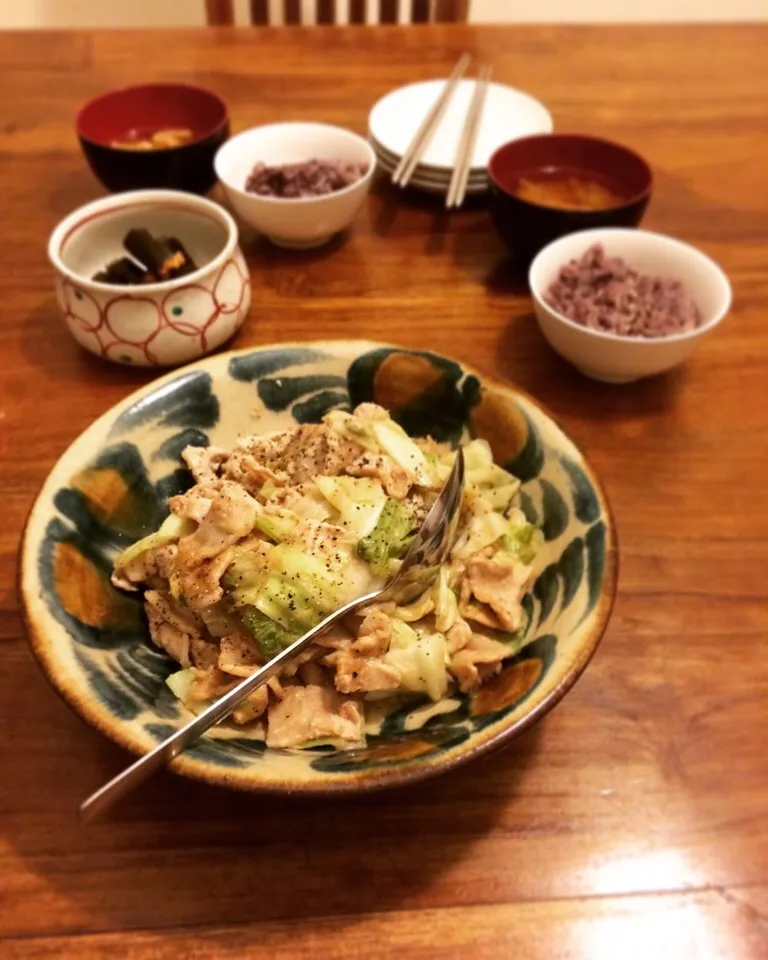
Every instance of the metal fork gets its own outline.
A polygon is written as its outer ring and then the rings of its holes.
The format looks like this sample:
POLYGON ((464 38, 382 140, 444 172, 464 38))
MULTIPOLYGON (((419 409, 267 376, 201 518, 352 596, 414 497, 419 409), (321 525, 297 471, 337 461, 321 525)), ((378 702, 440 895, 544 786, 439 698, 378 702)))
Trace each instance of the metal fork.
POLYGON ((443 562, 447 559, 456 538, 464 483, 464 457, 460 447, 449 477, 422 524, 397 573, 383 586, 341 607, 240 683, 204 711, 85 800, 79 808, 80 819, 86 823, 102 813, 159 769, 169 763, 211 727, 225 719, 236 707, 336 622, 365 604, 384 598, 403 604, 413 601, 434 581, 443 562))

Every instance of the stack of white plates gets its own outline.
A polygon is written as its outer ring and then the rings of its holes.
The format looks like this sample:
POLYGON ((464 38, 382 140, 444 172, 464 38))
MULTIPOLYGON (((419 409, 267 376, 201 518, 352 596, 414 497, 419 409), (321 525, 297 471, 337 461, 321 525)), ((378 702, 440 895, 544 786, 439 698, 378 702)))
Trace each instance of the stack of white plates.
MULTIPOLYGON (((519 90, 505 85, 492 83, 488 88, 473 155, 466 194, 478 194, 487 190, 487 168, 489 159, 496 149, 508 141, 531 135, 551 132, 553 126, 550 114, 541 103, 519 90)), ((389 93, 375 104, 369 116, 369 137, 381 168, 392 174, 410 144, 424 118, 443 89, 445 80, 434 80, 405 86, 389 93)), ((433 193, 447 194, 458 147, 474 88, 474 80, 461 80, 457 87, 409 182, 411 186, 433 193)))

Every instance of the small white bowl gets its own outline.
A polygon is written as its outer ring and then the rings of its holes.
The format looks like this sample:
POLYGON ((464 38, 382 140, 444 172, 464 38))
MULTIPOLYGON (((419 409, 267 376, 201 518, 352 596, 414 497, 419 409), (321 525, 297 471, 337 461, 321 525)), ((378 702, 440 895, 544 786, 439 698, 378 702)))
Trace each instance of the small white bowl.
POLYGON ((77 342, 92 353, 118 363, 143 366, 170 366, 187 362, 210 352, 234 335, 249 312, 251 293, 248 270, 238 243, 238 229, 231 215, 218 204, 185 192, 161 190, 145 190, 115 194, 75 210, 54 229, 49 242, 48 255, 57 272, 56 293, 67 326, 77 342), (131 227, 144 227, 156 236, 176 236, 201 268, 186 276, 165 282, 133 286, 102 283, 90 279, 109 262, 126 255, 122 239, 131 227))
POLYGON ((727 276, 713 260, 689 244, 663 235, 643 230, 619 228, 597 228, 567 235, 546 246, 534 259, 529 269, 529 283, 539 326, 545 338, 556 351, 586 375, 594 379, 614 383, 624 383, 664 372, 682 363, 726 315, 731 305, 732 293, 727 276), (551 308, 542 298, 560 271, 570 260, 580 258, 590 246, 600 243, 608 255, 621 257, 641 273, 681 280, 701 311, 703 323, 694 330, 661 338, 647 339, 622 336, 596 331, 577 324, 551 308))
POLYGON ((376 165, 376 154, 363 137, 341 127, 317 123, 278 123, 249 129, 232 138, 219 149, 214 160, 215 171, 236 214, 252 227, 279 246, 302 249, 320 246, 350 225, 363 203, 369 191, 376 165), (246 192, 245 183, 254 166, 260 161, 270 166, 309 161, 315 158, 326 160, 341 160, 367 165, 367 170, 359 180, 344 189, 318 197, 296 198, 266 197, 246 192))

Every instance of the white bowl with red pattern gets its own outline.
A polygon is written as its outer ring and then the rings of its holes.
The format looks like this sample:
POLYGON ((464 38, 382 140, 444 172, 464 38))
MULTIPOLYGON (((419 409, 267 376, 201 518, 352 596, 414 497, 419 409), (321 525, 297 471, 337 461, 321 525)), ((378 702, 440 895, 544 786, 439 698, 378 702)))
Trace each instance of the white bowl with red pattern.
POLYGON ((237 226, 229 213, 213 201, 182 192, 163 190, 144 190, 117 194, 83 206, 64 219, 52 232, 47 253, 58 274, 56 282, 57 298, 68 329, 79 344, 96 355, 115 362, 139 366, 170 366, 185 363, 211 352, 233 336, 249 312, 251 294, 248 270, 238 243, 237 226), (194 273, 169 281, 136 286, 114 285, 91 279, 111 261, 126 255, 122 240, 130 228, 146 228, 155 236, 174 236, 182 242, 199 268, 194 273))

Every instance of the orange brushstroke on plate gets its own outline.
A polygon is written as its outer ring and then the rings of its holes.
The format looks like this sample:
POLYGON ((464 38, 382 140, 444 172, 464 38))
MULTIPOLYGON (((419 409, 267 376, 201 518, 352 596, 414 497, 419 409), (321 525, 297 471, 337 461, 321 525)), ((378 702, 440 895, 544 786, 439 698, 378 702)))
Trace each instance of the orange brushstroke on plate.
POLYGON ((88 468, 73 476, 71 486, 80 491, 89 501, 97 518, 103 522, 122 519, 130 512, 132 498, 130 488, 125 479, 119 471, 111 468, 88 468))
POLYGON ((470 423, 476 435, 489 442, 496 463, 505 464, 515 460, 526 444, 527 436, 527 428, 525 420, 517 405, 513 400, 491 390, 484 389, 479 403, 471 409, 469 416, 470 423))
POLYGON ((364 752, 366 760, 378 762, 396 760, 402 761, 419 757, 431 752, 435 749, 434 745, 424 740, 412 739, 375 746, 364 752))
POLYGON ((445 380, 445 374, 426 358, 402 353, 393 353, 386 357, 380 365, 374 377, 373 390, 376 402, 388 409, 400 409, 411 405, 424 396, 439 389, 445 380))
POLYGON ((471 713, 475 716, 481 715, 503 709, 518 700, 534 686, 541 675, 543 664, 539 658, 529 658, 506 668, 499 675, 482 686, 471 698, 471 713))
POLYGON ((97 567, 70 543, 57 543, 54 554, 54 580, 57 593, 63 607, 68 614, 87 625, 101 628, 130 627, 138 624, 138 610, 131 601, 117 593, 97 567))

